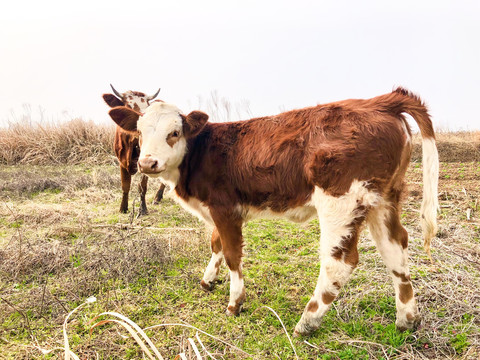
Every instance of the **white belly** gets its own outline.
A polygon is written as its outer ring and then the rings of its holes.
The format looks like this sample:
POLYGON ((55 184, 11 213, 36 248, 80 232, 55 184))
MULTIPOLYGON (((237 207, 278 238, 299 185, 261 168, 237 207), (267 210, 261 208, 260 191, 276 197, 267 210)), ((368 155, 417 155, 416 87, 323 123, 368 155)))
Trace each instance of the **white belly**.
POLYGON ((294 222, 301 223, 305 222, 309 220, 314 217, 317 213, 315 207, 311 204, 305 204, 305 205, 290 209, 284 212, 273 212, 270 208, 264 209, 260 209, 253 207, 249 207, 245 210, 243 216, 246 221, 254 219, 279 219, 283 218, 294 222))

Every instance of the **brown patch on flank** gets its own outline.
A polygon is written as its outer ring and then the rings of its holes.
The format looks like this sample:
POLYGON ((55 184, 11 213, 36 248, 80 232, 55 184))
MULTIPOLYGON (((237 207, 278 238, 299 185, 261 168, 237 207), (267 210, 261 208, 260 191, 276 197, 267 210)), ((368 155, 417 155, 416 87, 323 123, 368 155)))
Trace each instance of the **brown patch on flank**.
POLYGON ((399 298, 402 303, 406 304, 409 300, 413 298, 413 289, 411 284, 409 283, 407 284, 400 284, 399 287, 399 298))
POLYGON ((322 301, 327 305, 333 302, 336 297, 336 295, 330 292, 326 292, 322 293, 322 301))
POLYGON ((392 271, 393 275, 399 278, 401 278, 402 282, 410 282, 411 280, 411 279, 410 275, 407 276, 403 273, 398 273, 397 271, 393 270, 392 271))
POLYGON ((309 302, 307 306, 307 311, 310 312, 316 312, 319 306, 318 305, 317 301, 313 300, 309 302))

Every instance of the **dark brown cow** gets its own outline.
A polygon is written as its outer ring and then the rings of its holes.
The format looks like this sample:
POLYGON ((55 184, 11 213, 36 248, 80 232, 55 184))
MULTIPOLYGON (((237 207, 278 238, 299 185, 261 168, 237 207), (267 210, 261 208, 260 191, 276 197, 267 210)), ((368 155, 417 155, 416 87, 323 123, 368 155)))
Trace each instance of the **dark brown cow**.
POLYGON ((152 104, 143 115, 124 107, 109 110, 111 116, 125 131, 140 131, 141 156, 138 163, 140 171, 152 177, 159 177, 173 187, 181 205, 215 227, 211 240, 212 256, 201 283, 205 289, 211 289, 224 258, 230 270, 230 297, 227 314, 238 314, 245 299, 245 292, 242 271, 242 225, 252 217, 281 216, 300 223, 318 215, 321 229, 320 246, 321 268, 315 291, 295 329, 295 335, 309 334, 320 326, 321 319, 358 263, 357 244, 362 225, 366 222, 392 277, 396 293, 397 327, 402 330, 413 328, 420 320, 411 282, 408 264, 408 235, 400 221, 401 197, 405 187, 404 179, 412 150, 411 132, 403 113, 411 115, 419 126, 423 140, 424 195, 421 210, 421 220, 426 250, 430 255, 430 242, 436 231, 438 172, 438 157, 432 124, 426 108, 419 98, 399 87, 393 92, 367 100, 348 100, 287 112, 274 116, 229 123, 209 123, 207 114, 197 111, 185 116, 173 105, 162 103, 152 104))
MULTIPOLYGON (((123 131, 118 125, 115 132, 114 145, 114 151, 120 163, 121 180, 123 196, 119 212, 128 213, 128 196, 131 185, 131 176, 137 173, 137 164, 140 151, 137 134, 123 131)), ((148 96, 144 93, 130 90, 123 93, 117 92, 112 85, 110 85, 115 95, 111 94, 103 94, 103 99, 109 106, 113 108, 117 106, 126 106, 137 111, 144 111, 158 94, 160 89, 153 96, 148 96)), ((145 197, 147 189, 148 176, 142 174, 138 188, 140 195, 140 206, 138 216, 148 214, 145 197)), ((158 204, 163 197, 165 186, 166 185, 162 184, 156 194, 154 204, 158 204)))

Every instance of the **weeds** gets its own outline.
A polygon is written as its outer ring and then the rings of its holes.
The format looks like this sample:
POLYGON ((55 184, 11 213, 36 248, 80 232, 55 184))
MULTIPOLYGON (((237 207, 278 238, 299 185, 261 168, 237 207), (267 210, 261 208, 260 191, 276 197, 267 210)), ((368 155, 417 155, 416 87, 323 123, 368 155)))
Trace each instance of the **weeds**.
MULTIPOLYGON (((221 359, 287 359, 296 356, 283 327, 291 334, 313 290, 319 269, 317 250, 319 233, 317 221, 302 225, 279 221, 254 221, 245 226, 245 282, 248 296, 244 312, 232 319, 224 315, 229 289, 227 270, 223 267, 217 287, 211 294, 200 291, 198 284, 209 258, 208 233, 197 220, 184 212, 169 199, 151 208, 151 214, 140 219, 116 212, 120 198, 118 170, 115 166, 43 166, 23 165, 0 167, 0 359, 37 359, 52 358, 65 348, 62 326, 68 313, 93 293, 98 300, 68 318, 69 349, 80 358, 143 358, 142 349, 118 327, 111 322, 97 326, 90 336, 91 319, 104 312, 124 314, 142 329, 164 358, 173 359, 180 354, 193 359, 199 357, 221 359), (265 306, 274 309, 278 316, 266 311, 256 310, 265 306), (39 349, 58 349, 47 354, 39 349)), ((360 244, 360 264, 326 316, 320 329, 307 339, 293 339, 292 343, 299 359, 444 359, 477 359, 480 353, 480 241, 478 163, 441 163, 450 178, 441 178, 439 235, 432 244, 435 266, 431 266, 423 251, 417 213, 421 197, 421 169, 413 163, 408 173, 409 192, 406 196, 402 220, 410 235, 410 268, 417 299, 423 318, 423 326, 415 332, 398 333, 394 327, 395 309, 393 286, 381 259, 367 233, 363 234, 360 244)), ((98 321, 114 319, 106 315, 98 321)))

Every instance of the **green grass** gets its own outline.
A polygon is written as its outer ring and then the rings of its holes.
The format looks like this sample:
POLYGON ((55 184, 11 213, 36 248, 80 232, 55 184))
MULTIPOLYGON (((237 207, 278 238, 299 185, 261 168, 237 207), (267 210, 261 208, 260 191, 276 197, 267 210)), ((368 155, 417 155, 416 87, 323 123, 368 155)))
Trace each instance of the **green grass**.
MULTIPOLYGON (((67 313, 93 294, 99 301, 83 308, 74 316, 68 327, 70 346, 82 358, 111 358, 134 359, 143 357, 141 351, 131 338, 122 338, 126 333, 111 323, 97 328, 89 335, 89 321, 101 312, 114 311, 124 314, 143 327, 164 323, 188 323, 242 349, 257 359, 293 359, 293 351, 278 319, 264 305, 276 310, 291 335, 314 289, 320 268, 318 257, 320 229, 316 220, 300 225, 282 221, 254 220, 244 227, 244 271, 247 300, 239 317, 227 317, 225 313, 229 294, 228 270, 223 266, 215 289, 211 293, 201 290, 199 283, 210 257, 209 234, 200 221, 186 213, 168 198, 158 206, 150 205, 157 185, 152 181, 148 195, 150 215, 137 219, 135 215, 117 213, 121 196, 117 169, 113 167, 69 167, 47 168, 45 173, 62 186, 62 190, 38 190, 38 182, 29 183, 28 178, 41 175, 42 168, 28 167, 7 167, 1 176, 7 185, 0 209, 0 234, 5 234, 7 240, 0 243, 0 329, 0 358, 56 358, 56 354, 45 356, 30 346, 36 342, 46 348, 62 345, 61 325, 67 313), (20 193, 12 181, 22 176, 20 193), (98 173, 108 181, 98 182, 98 173)), ((480 284, 480 277, 475 265, 434 244, 434 253, 438 262, 433 270, 422 249, 417 217, 418 199, 407 199, 402 218, 411 236, 411 273, 425 325, 417 331, 398 332, 395 327, 395 302, 392 283, 372 242, 363 234, 360 244, 360 263, 326 315, 320 328, 311 337, 295 339, 294 344, 300 359, 344 359, 399 358, 414 359, 419 353, 429 359, 445 354, 457 358, 478 352, 480 325, 478 299, 475 294, 480 284), (463 287, 452 286, 452 279, 463 280, 463 287)), ((462 254, 478 243, 478 229, 446 207, 444 216, 442 245, 462 254), (444 224, 448 221, 457 226, 452 230, 444 224)), ((177 327, 147 331, 166 359, 174 359, 189 336, 193 337, 196 332, 177 327)), ((241 353, 217 341, 201 336, 206 347, 228 359, 246 358, 241 353)))

